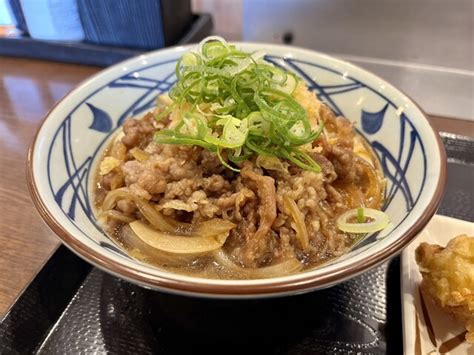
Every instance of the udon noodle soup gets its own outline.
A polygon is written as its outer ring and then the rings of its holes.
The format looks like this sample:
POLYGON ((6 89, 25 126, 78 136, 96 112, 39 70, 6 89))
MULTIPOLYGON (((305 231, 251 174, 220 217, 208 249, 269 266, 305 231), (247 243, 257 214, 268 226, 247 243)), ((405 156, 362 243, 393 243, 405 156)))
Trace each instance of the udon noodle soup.
POLYGON ((371 148, 344 117, 338 117, 310 91, 300 78, 265 61, 262 52, 245 53, 217 37, 202 42, 196 50, 185 54, 177 64, 177 82, 169 94, 158 97, 156 108, 142 117, 128 118, 106 151, 97 168, 97 185, 95 196, 97 215, 107 233, 133 257, 162 269, 200 277, 242 279, 282 276, 315 267, 347 252, 366 234, 385 228, 389 220, 380 210, 384 194, 384 180, 377 158, 371 148))

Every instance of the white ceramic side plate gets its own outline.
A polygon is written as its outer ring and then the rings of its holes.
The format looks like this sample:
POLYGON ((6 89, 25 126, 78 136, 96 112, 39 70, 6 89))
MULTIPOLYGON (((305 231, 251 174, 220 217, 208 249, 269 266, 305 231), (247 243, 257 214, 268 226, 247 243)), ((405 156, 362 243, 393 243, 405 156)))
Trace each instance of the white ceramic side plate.
POLYGON ((474 223, 439 215, 435 215, 426 227, 402 253, 402 270, 401 291, 403 315, 404 354, 439 354, 448 353, 453 355, 460 354, 474 354, 474 346, 468 344, 464 337, 465 329, 462 324, 454 320, 440 309, 432 304, 430 300, 423 301, 419 286, 422 278, 415 260, 415 249, 423 242, 445 246, 449 240, 460 234, 474 235, 474 223))

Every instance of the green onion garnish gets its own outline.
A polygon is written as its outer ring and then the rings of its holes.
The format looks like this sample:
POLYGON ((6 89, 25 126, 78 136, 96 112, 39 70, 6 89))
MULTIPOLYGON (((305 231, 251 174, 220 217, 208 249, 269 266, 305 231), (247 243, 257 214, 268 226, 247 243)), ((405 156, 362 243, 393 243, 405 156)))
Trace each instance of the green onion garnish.
POLYGON ((177 82, 168 94, 174 103, 158 117, 159 119, 173 111, 173 116, 178 117, 178 121, 172 128, 158 131, 155 135, 156 142, 167 144, 181 144, 196 145, 215 152, 224 166, 235 171, 240 171, 228 163, 238 164, 253 155, 269 155, 288 160, 303 169, 319 172, 321 167, 300 147, 313 141, 322 133, 322 124, 316 132, 312 130, 306 111, 295 99, 292 95, 300 79, 293 74, 275 66, 263 59, 264 54, 260 52, 246 53, 229 44, 220 37, 209 37, 200 43, 198 50, 186 53, 178 62, 176 68, 177 82))
POLYGON ((364 209, 365 208, 357 208, 357 223, 363 223, 365 222, 364 209))
POLYGON ((349 233, 361 234, 377 232, 386 228, 390 223, 390 221, 387 214, 381 211, 369 208, 357 208, 345 212, 337 218, 336 225, 341 231, 349 233), (359 218, 361 215, 363 219, 362 222, 359 218), (352 221, 356 218, 356 223, 352 221), (365 220, 366 216, 369 220, 365 220))

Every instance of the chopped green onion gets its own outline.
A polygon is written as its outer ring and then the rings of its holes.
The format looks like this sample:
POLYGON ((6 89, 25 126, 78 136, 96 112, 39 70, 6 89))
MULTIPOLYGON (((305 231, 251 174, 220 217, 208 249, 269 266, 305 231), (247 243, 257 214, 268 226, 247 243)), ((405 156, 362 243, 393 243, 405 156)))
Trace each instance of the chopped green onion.
POLYGON ((289 150, 283 149, 281 151, 282 156, 296 165, 305 170, 316 172, 321 172, 320 166, 308 155, 302 151, 294 148, 292 149, 290 148, 289 150))
POLYGON ((362 208, 357 208, 357 223, 363 223, 365 222, 364 209, 362 208))
POLYGON ((239 164, 253 155, 266 155, 288 160, 303 169, 320 172, 320 167, 312 158, 299 147, 314 141, 322 131, 322 123, 317 131, 312 130, 306 111, 292 95, 300 79, 294 74, 286 71, 264 60, 264 53, 260 51, 249 53, 239 50, 220 37, 211 36, 201 42, 196 51, 186 52, 178 62, 176 68, 177 81, 168 95, 173 103, 157 118, 161 118, 175 110, 184 112, 172 129, 166 129, 155 133, 155 140, 159 143, 196 145, 216 153, 223 165, 234 171, 239 171, 227 163, 226 158, 235 164, 239 164), (226 149, 225 160, 220 153, 226 149))
POLYGON ((220 151, 219 147, 216 152, 219 159, 222 164, 223 165, 227 168, 235 172, 240 172, 240 169, 235 168, 228 164, 222 157, 220 151))
POLYGON ((364 220, 363 224, 358 221, 359 211, 359 207, 358 209, 353 209, 346 212, 339 216, 336 222, 337 226, 341 231, 351 233, 371 233, 379 231, 385 229, 389 224, 389 220, 388 216, 384 212, 377 210, 369 208, 361 208, 363 217, 369 217, 370 221, 364 220), (348 221, 357 219, 356 223, 350 222, 348 221))

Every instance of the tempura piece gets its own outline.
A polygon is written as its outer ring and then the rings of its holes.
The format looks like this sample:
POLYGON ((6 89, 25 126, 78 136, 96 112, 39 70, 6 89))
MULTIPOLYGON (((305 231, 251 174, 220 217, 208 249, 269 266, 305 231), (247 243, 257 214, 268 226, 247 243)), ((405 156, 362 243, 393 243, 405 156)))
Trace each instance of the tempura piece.
POLYGON ((426 243, 421 243, 416 250, 416 260, 419 266, 423 279, 421 286, 424 292, 432 298, 436 304, 460 321, 465 324, 467 331, 466 338, 469 343, 474 343, 474 237, 462 234, 449 241, 445 249, 438 245, 433 245, 426 243))

